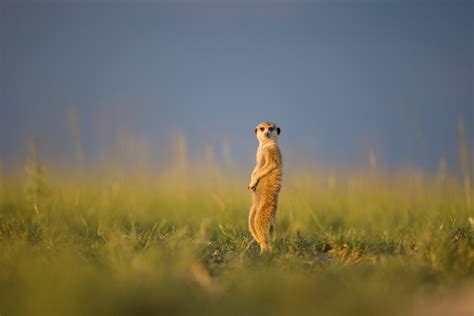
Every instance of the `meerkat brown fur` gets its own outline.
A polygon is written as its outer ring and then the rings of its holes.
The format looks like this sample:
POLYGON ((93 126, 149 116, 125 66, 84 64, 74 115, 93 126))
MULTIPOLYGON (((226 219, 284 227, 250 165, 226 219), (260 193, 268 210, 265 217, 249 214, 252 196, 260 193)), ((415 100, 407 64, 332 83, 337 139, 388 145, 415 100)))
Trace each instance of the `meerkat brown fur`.
POLYGON ((279 192, 281 187, 282 167, 282 160, 280 150, 277 143, 277 138, 280 133, 280 129, 275 123, 269 122, 262 122, 256 126, 255 133, 259 143, 256 158, 256 166, 252 173, 250 183, 248 187, 252 192, 252 204, 249 216, 249 229, 253 237, 258 243, 262 253, 268 250, 269 242, 269 236, 272 232, 276 213, 279 192))

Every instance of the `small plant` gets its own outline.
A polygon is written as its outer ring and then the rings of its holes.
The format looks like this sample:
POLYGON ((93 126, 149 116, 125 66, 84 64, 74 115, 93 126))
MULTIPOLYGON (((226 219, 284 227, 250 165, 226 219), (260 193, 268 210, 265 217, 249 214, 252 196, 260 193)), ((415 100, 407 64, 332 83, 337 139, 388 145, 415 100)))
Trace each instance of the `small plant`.
POLYGON ((45 167, 41 164, 38 158, 37 149, 37 142, 34 138, 33 140, 31 140, 29 145, 30 149, 30 154, 28 158, 24 168, 26 175, 26 190, 27 198, 36 214, 40 214, 40 209, 50 192, 50 189, 47 184, 45 180, 45 175, 46 171, 45 167))

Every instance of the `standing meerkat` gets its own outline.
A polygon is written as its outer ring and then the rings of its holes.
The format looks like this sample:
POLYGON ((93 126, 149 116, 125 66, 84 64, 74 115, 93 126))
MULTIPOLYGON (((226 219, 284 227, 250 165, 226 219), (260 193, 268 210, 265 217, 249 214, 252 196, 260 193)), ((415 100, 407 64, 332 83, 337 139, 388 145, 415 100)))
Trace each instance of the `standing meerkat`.
POLYGON ((277 143, 277 138, 281 130, 275 123, 269 122, 261 122, 255 129, 255 133, 259 143, 256 155, 256 166, 252 173, 250 183, 248 187, 252 192, 252 204, 249 216, 249 229, 253 237, 258 243, 262 253, 268 250, 268 235, 272 233, 276 212, 279 192, 281 187, 282 169, 282 160, 280 150, 277 143))

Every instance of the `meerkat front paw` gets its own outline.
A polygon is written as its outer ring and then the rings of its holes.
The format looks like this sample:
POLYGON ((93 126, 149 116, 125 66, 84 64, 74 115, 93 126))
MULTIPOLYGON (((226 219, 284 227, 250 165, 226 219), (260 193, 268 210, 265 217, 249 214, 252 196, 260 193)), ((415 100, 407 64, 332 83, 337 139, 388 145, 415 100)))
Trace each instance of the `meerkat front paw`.
POLYGON ((256 190, 257 183, 255 182, 250 182, 249 186, 248 184, 248 189, 254 191, 256 190))

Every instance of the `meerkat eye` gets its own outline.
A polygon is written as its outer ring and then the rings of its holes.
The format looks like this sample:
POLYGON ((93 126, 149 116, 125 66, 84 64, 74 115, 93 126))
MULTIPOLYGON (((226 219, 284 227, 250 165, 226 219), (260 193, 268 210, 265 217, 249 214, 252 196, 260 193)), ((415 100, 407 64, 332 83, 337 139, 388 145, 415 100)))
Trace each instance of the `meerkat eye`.
POLYGON ((275 128, 271 127, 269 128, 269 132, 271 132, 272 133, 274 129, 275 128))
POLYGON ((266 129, 264 127, 260 127, 260 131, 262 132, 266 129))

